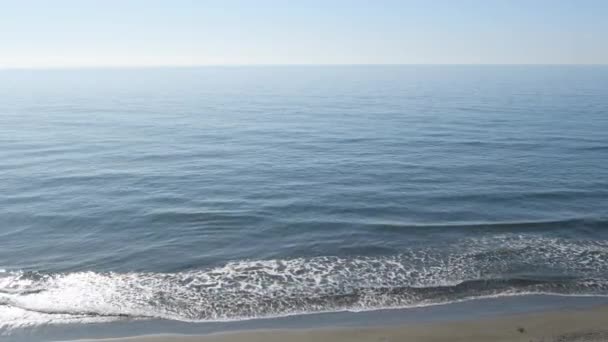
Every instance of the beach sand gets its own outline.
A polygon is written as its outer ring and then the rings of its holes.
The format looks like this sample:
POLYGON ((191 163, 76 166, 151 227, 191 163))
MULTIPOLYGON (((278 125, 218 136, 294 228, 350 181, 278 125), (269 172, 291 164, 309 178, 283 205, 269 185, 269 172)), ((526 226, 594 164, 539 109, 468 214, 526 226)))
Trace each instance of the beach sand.
POLYGON ((514 315, 497 318, 412 325, 380 327, 325 329, 256 330, 195 336, 177 335, 160 335, 87 341, 138 342, 158 342, 162 341, 179 342, 271 342, 287 341, 296 342, 312 341, 353 342, 374 341, 378 342, 405 341, 437 342, 444 341, 480 342, 485 341, 533 342, 608 341, 608 306, 582 310, 568 310, 556 312, 514 315))

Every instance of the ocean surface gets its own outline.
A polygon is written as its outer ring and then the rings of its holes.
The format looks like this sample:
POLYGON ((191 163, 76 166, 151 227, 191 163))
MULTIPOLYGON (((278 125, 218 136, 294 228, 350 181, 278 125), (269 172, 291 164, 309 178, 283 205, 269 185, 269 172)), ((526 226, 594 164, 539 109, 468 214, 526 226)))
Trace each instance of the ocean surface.
POLYGON ((418 307, 492 297, 537 294, 608 297, 608 66, 266 66, 138 69, 26 70, 0 71, 0 334, 9 334, 16 329, 46 325, 156 319, 189 322, 229 321, 312 313, 418 307))

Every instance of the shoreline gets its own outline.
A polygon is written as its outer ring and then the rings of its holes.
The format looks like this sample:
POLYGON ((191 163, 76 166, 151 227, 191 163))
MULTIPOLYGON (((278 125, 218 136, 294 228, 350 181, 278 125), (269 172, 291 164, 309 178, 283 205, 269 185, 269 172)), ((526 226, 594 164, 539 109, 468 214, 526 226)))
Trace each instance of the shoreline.
MULTIPOLYGON (((25 326, 13 329, 0 326, 0 340, 8 342, 43 341, 150 342, 162 341, 185 342, 234 342, 247 341, 254 337, 263 340, 273 339, 267 334, 281 336, 276 340, 306 341, 311 335, 316 340, 340 340, 341 335, 357 330, 369 337, 378 336, 371 341, 392 341, 380 339, 386 334, 393 336, 392 340, 419 340, 410 336, 412 329, 440 330, 444 326, 453 326, 456 331, 474 331, 479 329, 475 327, 476 322, 482 322, 501 325, 497 322, 520 317, 551 317, 564 314, 577 316, 579 320, 597 321, 597 316, 607 320, 592 327, 596 330, 608 325, 608 297, 576 297, 553 295, 528 295, 522 296, 482 299, 449 304, 405 309, 392 309, 356 312, 339 312, 299 315, 275 318, 264 318, 240 321, 220 322, 204 322, 192 323, 179 321, 156 319, 131 319, 127 318, 109 322, 54 324, 47 324, 35 326, 25 326), (590 313, 601 309, 606 311, 590 313)), ((530 334, 525 342, 536 342, 530 334)), ((566 325, 550 323, 560 329, 566 325)), ((439 335, 438 339, 428 341, 445 341, 439 335)), ((578 325, 574 327, 585 327, 585 325, 578 325)), ((430 336, 423 332, 421 336, 430 336)))
POLYGON ((270 342, 289 341, 297 342, 316 341, 358 342, 369 341, 416 341, 427 342, 460 341, 480 342, 485 341, 526 342, 608 341, 608 304, 592 308, 509 315, 497 317, 459 320, 455 321, 397 325, 397 326, 323 328, 301 329, 265 329, 215 333, 202 335, 164 334, 105 339, 71 340, 81 342, 158 342, 162 341, 177 342, 225 342, 266 341, 270 342))
POLYGON ((78 342, 158 342, 162 341, 183 342, 237 342, 246 341, 259 342, 266 341, 270 342, 289 341, 295 342, 316 341, 358 342, 369 341, 420 341, 424 342, 463 341, 475 342, 488 341, 522 342, 579 341, 608 341, 608 304, 588 309, 571 309, 541 313, 520 314, 501 317, 445 322, 423 323, 412 325, 358 328, 282 329, 255 330, 217 333, 204 335, 153 335, 106 339, 78 340, 78 342))
MULTIPOLYGON (((95 323, 54 324, 11 330, 0 331, 0 340, 9 342, 40 341, 148 342, 164 341, 183 342, 240 342, 257 338, 261 341, 294 341, 323 340, 349 341, 354 339, 353 332, 369 338, 358 341, 418 341, 418 335, 436 338, 427 341, 450 341, 455 332, 482 332, 488 324, 501 328, 504 338, 525 337, 529 339, 513 341, 537 342, 534 328, 524 325, 524 329, 529 333, 513 336, 514 320, 521 319, 527 324, 530 317, 546 327, 542 336, 553 336, 559 333, 569 333, 564 328, 575 328, 584 333, 608 327, 608 297, 578 297, 543 295, 529 295, 475 300, 466 302, 408 309, 394 309, 358 312, 341 312, 292 316, 278 318, 225 322, 208 322, 192 323, 154 319, 150 320, 137 320, 125 319, 111 322, 95 323), (554 318, 561 315, 566 323, 555 323, 554 318), (572 325, 572 317, 581 324, 572 325), (443 330, 450 332, 443 335, 436 333, 443 330), (597 322, 601 317, 606 320, 597 322)), ((463 340, 475 342, 469 333, 463 340)))

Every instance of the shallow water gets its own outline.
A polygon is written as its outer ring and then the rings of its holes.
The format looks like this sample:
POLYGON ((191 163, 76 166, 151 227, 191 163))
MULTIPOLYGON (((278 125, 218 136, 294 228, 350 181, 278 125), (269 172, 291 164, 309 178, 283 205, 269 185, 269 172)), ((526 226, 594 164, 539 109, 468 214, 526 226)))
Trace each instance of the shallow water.
POLYGON ((18 326, 113 320, 128 317, 158 318, 185 321, 233 320, 304 313, 420 306, 478 298, 533 293, 608 296, 608 67, 550 66, 303 66, 299 67, 227 67, 155 69, 0 71, 0 323, 5 331, 18 326))

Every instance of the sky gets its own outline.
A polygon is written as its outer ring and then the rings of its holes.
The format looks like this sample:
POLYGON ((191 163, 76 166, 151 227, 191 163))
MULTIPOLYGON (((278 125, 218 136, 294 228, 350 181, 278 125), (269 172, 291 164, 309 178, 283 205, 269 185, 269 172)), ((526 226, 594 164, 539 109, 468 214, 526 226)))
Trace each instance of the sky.
POLYGON ((0 0, 0 68, 20 68, 223 65, 278 64, 608 64, 608 1, 602 0, 264 0, 0 0))

